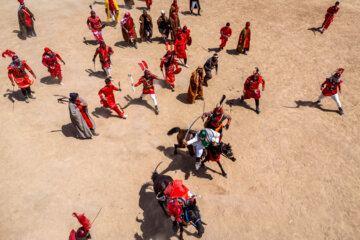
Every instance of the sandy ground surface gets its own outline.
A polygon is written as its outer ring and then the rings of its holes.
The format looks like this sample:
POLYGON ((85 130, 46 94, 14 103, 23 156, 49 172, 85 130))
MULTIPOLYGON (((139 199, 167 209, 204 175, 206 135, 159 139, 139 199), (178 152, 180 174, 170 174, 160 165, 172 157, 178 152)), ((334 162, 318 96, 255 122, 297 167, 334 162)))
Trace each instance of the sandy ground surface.
MULTIPOLYGON (((130 117, 126 120, 120 119, 112 112, 101 108, 97 92, 104 84, 101 74, 89 74, 86 69, 93 70, 92 57, 97 46, 84 43, 83 37, 92 41, 93 37, 85 24, 89 11, 89 1, 83 0, 48 1, 44 0, 26 0, 27 5, 36 16, 36 29, 38 37, 22 41, 17 36, 17 1, 0 0, 0 8, 3 21, 0 38, 1 50, 11 49, 28 62, 38 76, 33 87, 37 98, 26 105, 19 90, 14 94, 6 72, 10 59, 0 59, 0 90, 1 155, 0 180, 0 239, 16 240, 55 239, 67 239, 71 229, 79 227, 76 219, 71 216, 72 212, 84 212, 91 220, 102 207, 101 212, 92 229, 93 239, 177 239, 171 230, 170 220, 165 218, 155 200, 149 183, 151 174, 157 164, 163 162, 158 169, 178 179, 183 179, 192 192, 202 196, 198 202, 206 225, 203 239, 358 239, 360 235, 360 203, 359 88, 360 63, 359 46, 360 0, 341 2, 341 8, 333 23, 324 35, 307 29, 321 25, 326 9, 334 2, 322 0, 226 1, 201 0, 203 15, 199 17, 181 13, 181 22, 191 29, 193 44, 188 51, 190 67, 177 76, 175 93, 171 92, 162 81, 155 85, 161 114, 157 117, 153 111, 151 98, 146 98, 145 104, 136 100, 141 94, 140 87, 133 94, 127 74, 132 73, 137 80, 142 74, 137 64, 142 59, 147 61, 154 73, 160 76, 159 64, 166 47, 158 42, 139 44, 138 50, 124 46, 120 30, 109 27, 103 30, 104 39, 114 48, 112 73, 116 82, 120 79, 123 90, 116 98, 130 117), (174 136, 166 136, 167 131, 175 125, 185 129, 202 112, 203 101, 190 105, 185 102, 190 73, 214 53, 207 50, 219 46, 219 29, 228 21, 232 22, 233 34, 226 47, 220 54, 219 73, 205 89, 206 110, 210 110, 224 93, 228 99, 239 99, 245 78, 258 66, 267 82, 261 101, 261 115, 255 113, 253 99, 244 104, 225 105, 225 110, 232 115, 233 121, 223 140, 232 144, 238 161, 222 160, 228 179, 211 170, 195 172, 193 159, 184 151, 177 155, 173 155, 174 136), (57 104, 57 95, 67 95, 76 90, 88 103, 101 135, 91 140, 81 141, 73 138, 67 105, 57 104), (321 108, 312 107, 309 101, 315 101, 320 93, 319 86, 338 67, 345 68, 342 100, 345 116, 337 114, 337 105, 330 99, 323 100, 321 108), (49 74, 40 61, 45 46, 59 53, 67 63, 63 68, 65 86, 59 86, 47 78, 49 74), (251 21, 252 35, 251 51, 248 56, 233 54, 239 33, 247 20, 251 21)), ((169 10, 170 0, 155 0, 150 13, 155 22, 162 9, 169 10)), ((146 2, 137 0, 132 13, 139 29, 138 18, 146 2)), ((95 4, 94 8, 104 21, 105 17, 103 4, 95 4)), ((194 228, 188 227, 185 239, 194 239, 194 228)), ((180 12, 188 11, 188 1, 180 1, 180 12)), ((219 171, 216 163, 209 163, 208 168, 219 171)), ((160 36, 156 27, 154 37, 160 36)), ((122 15, 126 9, 120 7, 122 15)), ((200 121, 195 128, 202 127, 200 121)))

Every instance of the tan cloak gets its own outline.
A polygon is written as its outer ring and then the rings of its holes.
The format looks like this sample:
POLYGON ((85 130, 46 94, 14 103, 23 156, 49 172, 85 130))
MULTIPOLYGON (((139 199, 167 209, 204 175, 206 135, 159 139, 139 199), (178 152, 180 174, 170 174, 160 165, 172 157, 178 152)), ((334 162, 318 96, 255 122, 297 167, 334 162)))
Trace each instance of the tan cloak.
POLYGON ((199 67, 191 74, 190 84, 188 90, 188 102, 190 103, 194 103, 195 99, 203 98, 203 89, 204 73, 203 68, 199 67))
POLYGON ((237 46, 237 50, 238 52, 242 52, 244 50, 246 42, 246 41, 247 36, 249 39, 249 51, 250 49, 250 43, 251 35, 251 31, 249 28, 249 35, 248 37, 247 35, 247 30, 245 27, 241 32, 239 36, 238 44, 237 46))
MULTIPOLYGON (((144 18, 143 14, 142 14, 139 19, 140 23, 140 27, 139 32, 141 40, 143 40, 145 38, 144 23, 144 18)), ((153 33, 153 25, 151 16, 148 13, 146 17, 147 19, 147 20, 150 24, 150 28, 153 33)))

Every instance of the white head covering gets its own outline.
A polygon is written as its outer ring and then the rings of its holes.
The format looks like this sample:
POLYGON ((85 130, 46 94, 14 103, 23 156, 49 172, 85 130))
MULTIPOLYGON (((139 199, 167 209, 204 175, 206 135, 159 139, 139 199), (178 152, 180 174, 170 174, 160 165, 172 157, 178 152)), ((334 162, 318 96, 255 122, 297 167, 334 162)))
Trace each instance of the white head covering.
POLYGON ((161 10, 161 14, 165 14, 165 10, 161 10))

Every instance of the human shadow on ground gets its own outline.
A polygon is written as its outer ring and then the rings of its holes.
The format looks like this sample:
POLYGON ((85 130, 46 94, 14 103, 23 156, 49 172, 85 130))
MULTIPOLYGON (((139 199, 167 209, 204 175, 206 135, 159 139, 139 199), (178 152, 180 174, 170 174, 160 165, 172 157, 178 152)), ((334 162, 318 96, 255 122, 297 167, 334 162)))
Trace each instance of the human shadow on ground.
MULTIPOLYGON (((127 102, 127 104, 121 109, 125 109, 131 105, 139 105, 144 106, 149 109, 155 111, 155 108, 148 103, 147 100, 138 98, 133 98, 129 95, 124 96, 124 98, 127 102)), ((148 101, 152 101, 153 100, 149 97, 148 101)), ((143 96, 146 97, 146 96, 147 95, 143 96)))
POLYGON ((21 31, 17 30, 13 30, 13 33, 16 33, 18 38, 22 40, 26 40, 25 36, 24 38, 23 36, 22 38, 21 31))
POLYGON ((176 98, 177 100, 185 104, 190 104, 188 101, 188 94, 186 93, 180 93, 182 94, 178 94, 178 96, 176 98))
POLYGON ((140 230, 141 228, 141 233, 134 233, 134 239, 139 240, 161 239, 165 240, 169 240, 175 235, 172 229, 172 223, 169 217, 165 216, 165 215, 158 203, 152 187, 152 183, 149 182, 142 185, 139 194, 139 206, 143 211, 143 216, 142 220, 139 216, 135 218, 137 222, 141 223, 140 230))
POLYGON ((181 14, 186 16, 187 15, 194 15, 196 14, 191 14, 191 11, 187 10, 188 11, 181 11, 181 14))
MULTIPOLYGON (((105 2, 106 1, 95 1, 94 0, 93 5, 100 5, 104 6, 105 2)), ((118 7, 121 8, 125 8, 125 5, 119 5, 118 3, 118 7)))
POLYGON ((158 44, 165 44, 164 41, 165 40, 161 37, 153 37, 152 40, 154 42, 158 42, 158 44))
POLYGON ((5 93, 4 92, 3 97, 7 97, 12 103, 15 103, 15 100, 20 101, 25 101, 25 99, 21 93, 20 95, 20 91, 7 89, 5 93))
POLYGON ((102 117, 106 119, 107 119, 111 117, 120 117, 115 113, 116 114, 112 114, 112 110, 108 108, 102 107, 96 107, 92 113, 91 113, 94 117, 98 118, 102 117))
POLYGON ((308 28, 307 30, 312 31, 314 34, 315 36, 317 31, 318 32, 322 34, 321 29, 320 31, 321 27, 310 27, 312 28, 308 28))
POLYGON ((167 89, 171 90, 170 84, 168 82, 167 83, 165 79, 156 79, 158 80, 154 81, 154 85, 157 85, 165 89, 167 89))
POLYGON ((50 76, 47 76, 42 78, 41 77, 40 82, 48 85, 57 84, 60 82, 56 79, 50 76))
POLYGON ((76 138, 76 130, 73 125, 72 123, 68 123, 68 124, 63 125, 60 130, 55 130, 49 131, 52 133, 59 132, 61 131, 64 136, 67 137, 71 137, 76 138))
POLYGON ((216 52, 220 52, 221 50, 221 48, 219 47, 215 48, 208 48, 208 52, 213 52, 211 51, 216 52))
POLYGON ((309 101, 298 100, 294 101, 296 105, 295 107, 284 106, 282 107, 289 108, 293 108, 308 107, 315 108, 325 112, 329 112, 338 113, 340 112, 337 110, 326 109, 322 108, 321 104, 317 104, 317 103, 313 101, 309 101))
POLYGON ((96 40, 87 40, 84 36, 83 41, 83 43, 87 45, 90 45, 88 44, 93 45, 98 45, 98 41, 96 40))
POLYGON ((226 104, 230 106, 230 107, 234 106, 238 106, 243 107, 249 110, 251 110, 255 112, 256 112, 256 109, 251 107, 246 101, 241 101, 241 99, 239 98, 235 99, 230 99, 226 101, 226 104))
POLYGON ((236 50, 238 49, 233 49, 229 50, 226 50, 226 52, 230 55, 240 55, 240 53, 236 50))
POLYGON ((95 71, 91 69, 86 69, 85 72, 87 72, 89 77, 93 77, 93 76, 98 78, 105 79, 107 78, 105 77, 107 77, 105 72, 103 71, 95 71))
POLYGON ((124 41, 120 41, 118 42, 117 42, 113 45, 120 48, 128 48, 132 47, 128 42, 124 41))
POLYGON ((178 149, 178 152, 175 156, 174 151, 174 147, 170 147, 166 148, 163 146, 158 146, 157 149, 162 152, 163 152, 166 157, 172 160, 172 161, 168 166, 167 168, 163 170, 160 174, 165 174, 171 171, 174 171, 179 170, 185 173, 185 179, 187 180, 190 176, 190 174, 197 177, 212 180, 213 178, 212 176, 206 173, 206 168, 200 168, 199 170, 195 170, 195 157, 191 157, 188 152, 186 148, 182 149, 178 149))

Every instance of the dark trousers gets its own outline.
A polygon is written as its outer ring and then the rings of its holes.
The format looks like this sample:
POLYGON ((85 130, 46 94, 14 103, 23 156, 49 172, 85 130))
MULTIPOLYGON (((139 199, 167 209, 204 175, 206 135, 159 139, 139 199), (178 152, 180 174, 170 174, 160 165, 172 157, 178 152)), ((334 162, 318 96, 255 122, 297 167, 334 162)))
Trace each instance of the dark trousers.
POLYGON ((21 88, 21 91, 25 98, 31 95, 31 91, 30 87, 26 87, 28 88, 21 88))

